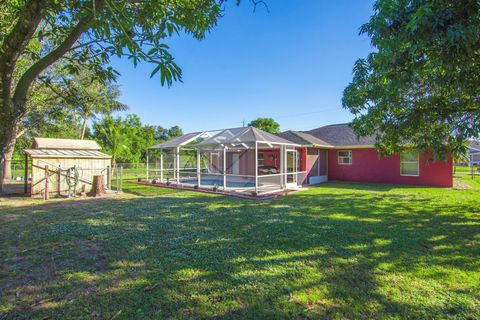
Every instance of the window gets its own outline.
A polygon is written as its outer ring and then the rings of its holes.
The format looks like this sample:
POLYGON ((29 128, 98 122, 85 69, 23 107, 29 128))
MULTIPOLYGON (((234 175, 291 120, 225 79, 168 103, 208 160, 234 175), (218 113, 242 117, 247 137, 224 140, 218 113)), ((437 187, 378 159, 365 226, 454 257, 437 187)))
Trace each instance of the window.
POLYGON ((258 155, 258 159, 257 157, 258 163, 258 167, 260 167, 264 166, 264 154, 263 152, 259 152, 258 155))
POLYGON ((418 151, 409 151, 407 152, 402 152, 400 155, 400 174, 403 176, 418 176, 419 174, 419 155, 418 151))
POLYGON ((337 156, 338 154, 338 164, 345 165, 351 165, 352 163, 352 151, 338 151, 337 156))

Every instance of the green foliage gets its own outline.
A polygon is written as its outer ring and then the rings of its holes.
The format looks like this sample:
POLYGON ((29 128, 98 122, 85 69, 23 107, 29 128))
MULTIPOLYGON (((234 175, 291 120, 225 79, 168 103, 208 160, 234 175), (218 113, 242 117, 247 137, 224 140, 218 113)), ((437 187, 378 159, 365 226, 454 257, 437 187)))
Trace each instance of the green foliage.
POLYGON ((125 182, 124 194, 92 201, 55 199, 48 201, 19 198, 0 201, 0 241, 2 248, 0 312, 7 319, 57 319, 351 319, 479 319, 480 273, 479 189, 461 190, 331 182, 283 197, 266 201, 254 201, 187 191, 146 186, 125 182))
POLYGON ((361 33, 366 34, 371 38, 372 45, 376 50, 365 59, 360 59, 355 63, 353 80, 344 91, 343 105, 357 116, 352 125, 358 135, 377 135, 377 146, 385 155, 400 151, 409 145, 414 145, 424 151, 435 150, 434 158, 443 158, 450 150, 456 155, 464 153, 467 139, 480 136, 480 112, 478 84, 480 80, 480 6, 477 0, 454 1, 435 1, 377 0, 374 5, 375 12, 370 21, 361 27, 361 33))
MULTIPOLYGON (((181 81, 181 70, 170 53, 166 42, 169 37, 186 34, 201 40, 215 25, 222 12, 221 7, 223 0, 172 0, 160 1, 92 0, 66 1, 52 0, 13 0, 0 2, 0 107, 0 157, 9 158, 16 140, 18 129, 30 112, 39 110, 30 109, 28 100, 40 77, 48 81, 48 73, 60 63, 64 71, 72 76, 77 76, 84 71, 95 76, 96 82, 105 85, 117 78, 118 72, 108 65, 112 56, 130 59, 135 67, 142 62, 153 64, 152 76, 158 74, 161 84, 170 86, 175 81, 181 81)), ((89 100, 82 96, 82 102, 89 100)), ((81 91, 90 97, 89 93, 81 91)))
POLYGON ((52 68, 37 81, 30 92, 27 104, 29 112, 20 125, 21 132, 18 136, 14 154, 14 159, 22 158, 24 148, 30 147, 34 137, 68 138, 77 139, 85 129, 85 136, 89 137, 89 129, 86 125, 89 118, 94 118, 98 114, 107 115, 116 110, 125 110, 126 106, 117 100, 120 94, 118 86, 108 81, 104 83, 99 81, 95 74, 89 73, 85 70, 73 76, 65 72, 64 65, 60 64, 52 68))
POLYGON ((177 126, 166 129, 160 126, 144 125, 136 114, 129 114, 125 118, 117 117, 107 116, 98 121, 94 122, 93 129, 92 138, 99 142, 103 149, 112 156, 115 162, 134 163, 141 163, 146 161, 146 152, 147 148, 158 143, 175 137, 182 134, 182 130, 177 126))
POLYGON ((275 134, 280 132, 280 125, 272 118, 257 118, 249 123, 248 126, 254 127, 270 133, 275 134))

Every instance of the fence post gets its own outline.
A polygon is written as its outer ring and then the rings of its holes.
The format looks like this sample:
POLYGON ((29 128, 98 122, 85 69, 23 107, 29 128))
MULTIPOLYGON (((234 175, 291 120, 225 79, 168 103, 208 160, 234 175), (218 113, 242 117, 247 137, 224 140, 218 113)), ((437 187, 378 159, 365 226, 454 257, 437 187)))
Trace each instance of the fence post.
POLYGON ((227 156, 226 150, 226 146, 224 146, 223 153, 223 190, 225 191, 227 187, 227 180, 226 173, 227 175, 226 160, 226 154, 227 156))
POLYGON ((121 165, 120 168, 120 191, 123 191, 123 185, 122 187, 123 179, 123 165, 121 165))
POLYGON ((110 190, 111 188, 111 169, 109 165, 107 167, 107 189, 110 190))
POLYGON ((45 183, 44 196, 44 200, 48 200, 49 198, 49 178, 48 169, 48 165, 45 165, 45 183))
POLYGON ((28 192, 28 178, 29 172, 28 159, 28 155, 29 154, 25 153, 25 171, 24 188, 24 193, 27 194, 28 192))
POLYGON ((197 184, 199 188, 201 184, 201 158, 200 147, 197 147, 196 159, 197 173, 197 184))
POLYGON ((14 181, 15 181, 15 177, 16 165, 17 164, 13 163, 13 169, 11 173, 11 180, 14 181))
MULTIPOLYGON (((160 181, 162 184, 164 180, 163 167, 163 149, 160 149, 160 181)), ((167 182, 168 180, 168 175, 167 177, 167 182)))
POLYGON ((58 175, 57 186, 58 190, 57 191, 59 196, 61 196, 61 167, 59 164, 58 169, 58 175))
POLYGON ((149 154, 148 149, 147 147, 146 154, 146 179, 148 182, 149 176, 149 154))

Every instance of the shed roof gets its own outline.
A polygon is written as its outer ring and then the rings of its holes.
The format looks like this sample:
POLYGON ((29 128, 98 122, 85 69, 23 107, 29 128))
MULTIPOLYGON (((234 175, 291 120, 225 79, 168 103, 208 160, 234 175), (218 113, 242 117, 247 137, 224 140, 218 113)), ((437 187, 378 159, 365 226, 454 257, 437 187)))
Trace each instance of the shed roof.
POLYGON ((101 152, 97 150, 82 150, 74 149, 76 150, 62 149, 25 149, 24 152, 29 155, 33 158, 87 158, 106 159, 110 159, 111 156, 101 152))
POLYGON ((35 137, 34 142, 33 149, 53 149, 62 150, 66 149, 71 150, 100 150, 101 148, 96 141, 90 140, 66 139, 49 138, 45 138, 35 137))

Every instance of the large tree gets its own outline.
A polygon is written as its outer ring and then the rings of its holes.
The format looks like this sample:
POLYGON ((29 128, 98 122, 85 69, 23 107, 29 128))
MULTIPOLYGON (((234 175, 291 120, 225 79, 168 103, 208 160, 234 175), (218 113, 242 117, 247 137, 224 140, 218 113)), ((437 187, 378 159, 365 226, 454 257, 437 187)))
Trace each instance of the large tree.
POLYGON ((135 66, 142 61, 155 64, 151 76, 159 73, 161 83, 170 85, 174 81, 181 79, 181 70, 174 61, 164 40, 174 34, 187 33, 196 38, 202 38, 208 30, 215 25, 220 14, 222 0, 176 0, 154 1, 122 0, 17 0, 0 2, 0 74, 0 155, 5 161, 7 156, 12 154, 18 132, 21 124, 30 111, 27 107, 28 94, 32 86, 45 71, 61 60, 68 65, 67 69, 74 73, 84 64, 96 72, 100 80, 113 80, 116 75, 115 71, 105 65, 112 56, 125 57, 131 60, 135 66), (19 73, 18 62, 23 58, 27 58, 29 64, 19 73), (31 42, 42 44, 41 51, 31 49, 31 42))
POLYGON ((177 126, 166 129, 160 126, 154 126, 142 124, 140 117, 134 114, 129 114, 124 118, 120 117, 106 116, 93 123, 93 129, 92 138, 99 142, 103 149, 112 155, 114 166, 117 162, 132 163, 140 163, 145 161, 145 150, 149 147, 163 141, 171 139, 182 133, 182 130, 177 126))
POLYGON ((360 59, 355 63, 353 80, 344 91, 343 105, 356 115, 352 125, 358 135, 377 135, 377 147, 383 154, 390 154, 414 146, 423 151, 434 150, 433 158, 444 158, 450 152, 457 154, 464 152, 466 140, 480 135, 480 3, 476 0, 377 0, 374 5, 374 13, 368 22, 361 27, 361 33, 368 35, 375 50, 365 59, 360 59))
POLYGON ((258 118, 248 123, 248 126, 255 127, 262 130, 270 133, 275 134, 280 132, 280 125, 272 118, 258 118))
POLYGON ((128 109, 126 105, 117 100, 120 96, 120 90, 118 85, 109 81, 99 81, 95 73, 88 70, 81 70, 72 77, 65 78, 61 76, 54 85, 50 82, 50 87, 54 90, 73 108, 82 116, 82 127, 79 135, 80 139, 84 139, 87 127, 88 119, 95 118, 99 115, 108 115, 115 111, 124 111, 128 109))

